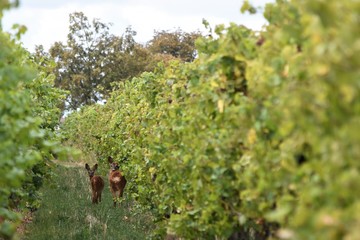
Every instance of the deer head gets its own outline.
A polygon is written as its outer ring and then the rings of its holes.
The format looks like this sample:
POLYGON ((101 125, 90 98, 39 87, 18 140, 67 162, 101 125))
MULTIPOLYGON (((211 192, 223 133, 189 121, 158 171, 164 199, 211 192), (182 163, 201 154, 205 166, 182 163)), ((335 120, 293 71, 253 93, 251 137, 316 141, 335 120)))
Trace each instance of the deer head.
POLYGON ((89 177, 92 178, 95 174, 96 169, 97 171, 98 165, 99 164, 95 164, 91 169, 90 167, 86 162, 85 167, 88 172, 89 177))

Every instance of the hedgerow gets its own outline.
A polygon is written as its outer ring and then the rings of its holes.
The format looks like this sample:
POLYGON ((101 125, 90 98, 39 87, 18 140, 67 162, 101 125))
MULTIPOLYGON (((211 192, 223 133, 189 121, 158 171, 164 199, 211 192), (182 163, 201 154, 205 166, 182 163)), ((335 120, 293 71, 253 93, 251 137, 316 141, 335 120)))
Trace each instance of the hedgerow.
MULTIPOLYGON (((229 27, 217 26, 214 34, 218 37, 197 40, 198 58, 192 63, 173 62, 167 67, 160 65, 154 73, 143 73, 140 77, 119 84, 105 104, 86 107, 72 114, 66 120, 63 129, 68 141, 96 154, 100 162, 105 162, 109 155, 121 163, 121 168, 128 180, 127 196, 134 198, 142 208, 150 209, 158 222, 158 235, 171 234, 188 239, 265 238, 271 236, 283 239, 355 239, 359 233, 360 207, 359 185, 360 127, 359 16, 360 5, 358 1, 279 1, 266 5, 264 15, 269 23, 260 34, 232 22, 229 27)), ((244 4, 243 10, 255 11, 249 4, 244 4)))

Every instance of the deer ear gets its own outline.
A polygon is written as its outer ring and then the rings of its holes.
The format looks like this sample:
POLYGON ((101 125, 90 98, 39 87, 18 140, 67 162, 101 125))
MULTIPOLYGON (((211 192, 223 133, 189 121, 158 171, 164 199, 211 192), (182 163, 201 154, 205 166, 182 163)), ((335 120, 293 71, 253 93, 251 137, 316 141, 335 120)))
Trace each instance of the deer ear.
POLYGON ((108 162, 111 163, 113 162, 113 159, 110 155, 108 158, 108 162))
POLYGON ((87 170, 90 170, 90 168, 88 164, 86 162, 85 167, 87 170))
POLYGON ((93 170, 96 170, 98 168, 98 164, 96 164, 93 166, 93 170))

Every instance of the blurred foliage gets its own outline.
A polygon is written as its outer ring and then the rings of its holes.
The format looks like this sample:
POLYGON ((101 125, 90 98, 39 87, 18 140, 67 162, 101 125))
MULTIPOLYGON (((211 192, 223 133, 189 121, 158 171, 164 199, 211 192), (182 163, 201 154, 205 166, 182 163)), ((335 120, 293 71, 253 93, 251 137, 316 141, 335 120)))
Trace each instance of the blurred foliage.
MULTIPOLYGON (((265 6, 264 15, 269 23, 259 34, 235 23, 228 26, 217 26, 214 31, 217 36, 197 40, 198 59, 190 63, 172 62, 167 66, 161 65, 152 73, 144 73, 131 81, 120 83, 105 105, 92 105, 72 114, 66 119, 63 130, 67 140, 87 151, 93 151, 104 164, 108 155, 116 158, 128 180, 127 192, 144 208, 150 209, 158 220, 158 237, 171 234, 188 239, 263 239, 271 236, 280 239, 357 239, 360 233, 360 184, 359 164, 360 150, 360 43, 360 2, 355 0, 301 1, 278 0, 265 6)), ((255 12, 254 8, 247 1, 241 11, 255 12)))
POLYGON ((152 53, 169 55, 182 60, 185 62, 192 62, 196 57, 197 53, 195 47, 195 40, 201 36, 201 32, 192 32, 190 33, 184 32, 180 29, 173 31, 155 31, 152 41, 151 39, 147 44, 147 47, 152 53))
POLYGON ((19 0, 10 1, 8 0, 1 0, 0 3, 0 29, 2 29, 2 25, 1 20, 3 16, 3 11, 6 10, 7 10, 14 7, 18 7, 19 3, 19 0))
MULTIPOLYGON (((0 238, 9 239, 14 235, 17 225, 21 219, 20 212, 26 209, 33 210, 39 206, 39 198, 37 191, 42 184, 44 178, 50 174, 50 161, 55 155, 59 156, 67 154, 67 150, 59 146, 58 137, 55 131, 58 126, 61 110, 57 107, 65 95, 61 90, 54 88, 53 81, 54 77, 45 73, 39 63, 34 60, 30 54, 17 43, 24 29, 15 24, 13 28, 19 28, 18 35, 14 35, 0 31, 0 149, 0 238)), ((12 7, 1 2, 0 11, 5 7, 12 7)))

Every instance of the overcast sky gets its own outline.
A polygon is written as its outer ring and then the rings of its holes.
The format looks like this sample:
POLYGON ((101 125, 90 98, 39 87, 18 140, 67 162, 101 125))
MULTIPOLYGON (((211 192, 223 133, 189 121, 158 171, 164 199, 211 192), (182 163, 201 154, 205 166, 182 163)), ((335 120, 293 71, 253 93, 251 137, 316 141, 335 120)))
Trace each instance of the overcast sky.
MULTIPOLYGON (((4 17, 2 22, 4 30, 9 30, 14 23, 25 24, 28 29, 27 33, 21 38, 25 48, 33 52, 35 45, 42 44, 46 50, 56 41, 66 42, 68 32, 69 18, 69 14, 78 11, 83 12, 89 19, 98 18, 101 22, 113 24, 110 30, 114 34, 120 36, 124 33, 127 26, 131 26, 137 33, 135 38, 137 42, 145 43, 151 39, 154 34, 154 30, 174 30, 178 28, 188 32, 198 30, 203 31, 205 30, 202 24, 202 19, 206 19, 213 27, 217 24, 227 24, 231 22, 245 25, 258 31, 266 22, 262 15, 258 14, 254 16, 242 15, 240 10, 243 0, 97 0, 21 0, 19 8, 5 12, 4 17)), ((262 6, 273 0, 249 0, 256 6, 262 6)))

